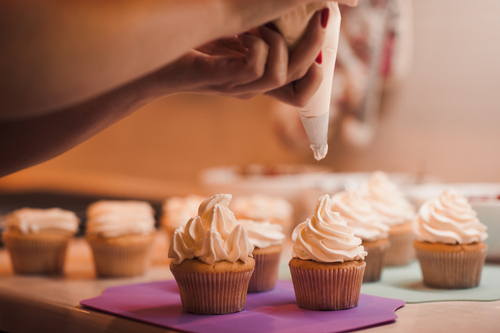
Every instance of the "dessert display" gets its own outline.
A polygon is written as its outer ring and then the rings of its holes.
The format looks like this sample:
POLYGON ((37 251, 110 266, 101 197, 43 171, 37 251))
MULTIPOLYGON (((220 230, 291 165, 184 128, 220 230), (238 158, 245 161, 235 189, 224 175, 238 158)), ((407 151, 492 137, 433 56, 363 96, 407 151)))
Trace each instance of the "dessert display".
POLYGON ((253 255, 255 262, 255 269, 250 280, 248 288, 248 292, 260 292, 269 290, 275 287, 278 276, 279 263, 282 250, 282 244, 285 237, 282 226, 277 224, 272 224, 268 222, 257 222, 250 220, 237 220, 247 230, 250 241, 254 246, 253 255))
POLYGON ((247 231, 242 225, 237 222, 235 216, 228 208, 232 195, 224 194, 219 194, 205 200, 200 204, 197 216, 190 219, 185 226, 176 230, 170 244, 168 256, 173 259, 170 265, 171 271, 178 285, 182 306, 184 311, 197 314, 224 314, 238 312, 245 308, 248 285, 255 266, 255 260, 251 257, 254 247, 249 239, 247 231))
POLYGON ((426 201, 421 207, 413 223, 413 227, 417 238, 414 242, 423 277, 423 283, 429 287, 450 289, 469 288, 476 287, 480 281, 482 268, 485 262, 487 246, 483 241, 487 238, 486 227, 477 219, 477 215, 467 200, 454 190, 445 190, 438 198, 426 201))
POLYGON ((166 231, 168 238, 172 237, 176 229, 185 225, 190 218, 197 215, 199 204, 207 198, 196 194, 183 197, 172 197, 165 200, 162 209, 162 215, 160 219, 160 223, 163 229, 166 231))
POLYGON ((98 275, 104 277, 117 277, 143 275, 150 266, 151 251, 154 239, 155 227, 154 210, 148 202, 140 201, 99 201, 90 205, 87 210, 86 238, 92 250, 95 268, 98 275))
POLYGON ((15 273, 22 274, 62 274, 68 244, 72 236, 78 231, 79 220, 73 212, 58 208, 42 209, 23 208, 15 211, 6 216, 6 229, 2 234, 3 241, 10 254, 12 264, 15 273))
POLYGON ((257 195, 236 197, 231 204, 231 209, 238 220, 252 220, 258 222, 268 221, 272 224, 278 224, 282 226, 285 234, 290 236, 294 225, 293 218, 294 210, 292 205, 286 200, 279 197, 264 195, 257 195))
POLYGON ((314 214, 294 229, 292 237, 294 243, 292 257, 289 265, 298 307, 313 310, 340 310, 355 307, 358 303, 361 286, 366 265, 364 259, 367 254, 361 245, 361 239, 354 235, 354 230, 341 218, 339 213, 330 211, 331 201, 329 195, 324 195, 319 200, 314 214))
POLYGON ((412 220, 415 215, 415 209, 411 204, 403 195, 385 173, 378 171, 373 173, 364 185, 362 190, 364 198, 369 201, 380 219, 381 222, 389 226, 389 247, 386 251, 384 261, 384 266, 395 266, 409 264, 415 257, 414 249, 412 245, 414 238, 414 234, 412 230, 412 220))
POLYGON ((354 229, 354 235, 362 240, 362 244, 364 249, 368 254, 365 259, 366 265, 363 282, 379 281, 384 263, 384 255, 389 245, 388 234, 389 230, 388 226, 380 222, 377 214, 369 202, 363 198, 359 191, 351 190, 337 193, 331 199, 331 203, 330 210, 339 213, 341 218, 345 220, 348 226, 354 229))

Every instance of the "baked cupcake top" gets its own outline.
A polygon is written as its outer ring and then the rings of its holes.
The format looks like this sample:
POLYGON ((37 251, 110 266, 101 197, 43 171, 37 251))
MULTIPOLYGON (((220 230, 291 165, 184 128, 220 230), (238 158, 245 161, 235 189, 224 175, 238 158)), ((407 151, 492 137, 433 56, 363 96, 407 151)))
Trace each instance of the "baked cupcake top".
POLYGON ((175 229, 181 226, 184 226, 190 218, 197 215, 199 204, 207 198, 196 195, 190 195, 185 197, 172 197, 166 200, 162 208, 163 208, 162 225, 170 227, 175 229))
POLYGON ((309 217, 295 228, 292 235, 292 240, 294 243, 292 256, 304 260, 311 260, 319 262, 340 262, 356 260, 363 260, 367 253, 361 245, 361 239, 355 236, 353 228, 349 227, 346 222, 341 218, 339 213, 330 210, 331 200, 327 194, 319 198, 315 213, 309 217))
POLYGON ((390 226, 396 226, 412 220, 415 214, 415 209, 399 190, 394 182, 393 183, 385 173, 381 171, 375 171, 370 177, 364 185, 362 189, 362 193, 365 199, 368 200, 374 209, 379 215, 381 222, 390 226))
POLYGON ((239 260, 246 262, 254 249, 254 247, 249 239, 247 231, 236 219, 234 215, 228 208, 232 196, 228 194, 218 194, 203 201, 199 207, 197 216, 190 219, 184 227, 179 227, 175 232, 170 245, 168 256, 174 259, 174 264, 179 264, 188 259, 196 258, 208 264, 212 264, 217 261, 224 261, 235 262, 239 260))
POLYGON ((16 231, 25 234, 44 232, 52 232, 73 235, 78 231, 79 220, 75 213, 70 211, 57 208, 44 209, 24 208, 12 212, 6 216, 6 231, 16 231))
POLYGON ((476 242, 483 241, 488 237, 486 231, 487 227, 480 222, 477 217, 477 213, 473 210, 467 199, 463 197, 456 191, 449 189, 441 193, 438 198, 426 201, 420 208, 418 214, 413 221, 413 228, 418 240, 432 243, 455 244, 468 244, 476 242))
POLYGON ((355 190, 351 190, 349 191, 343 191, 336 194, 331 198, 331 204, 330 208, 332 211, 340 213, 340 216, 346 221, 348 226, 354 229, 354 235, 366 241, 375 241, 388 237, 389 226, 381 222, 377 212, 374 210, 369 201, 363 198, 360 192, 355 190))
POLYGON ((154 210, 148 202, 140 201, 106 201, 102 200, 91 204, 87 209, 87 220, 86 231, 87 235, 97 235, 104 238, 110 238, 128 235, 140 234, 144 235, 153 233, 155 230, 154 210))
POLYGON ((250 241, 256 248, 265 248, 269 247, 273 245, 279 245, 283 243, 285 236, 283 233, 283 227, 278 224, 273 224, 267 221, 261 222, 257 222, 250 220, 241 219, 237 221, 247 230, 250 241))
POLYGON ((293 206, 288 201, 283 198, 263 195, 253 195, 251 196, 241 196, 234 199, 231 205, 231 208, 235 215, 241 218, 250 219, 256 221, 289 220, 293 216, 293 206))

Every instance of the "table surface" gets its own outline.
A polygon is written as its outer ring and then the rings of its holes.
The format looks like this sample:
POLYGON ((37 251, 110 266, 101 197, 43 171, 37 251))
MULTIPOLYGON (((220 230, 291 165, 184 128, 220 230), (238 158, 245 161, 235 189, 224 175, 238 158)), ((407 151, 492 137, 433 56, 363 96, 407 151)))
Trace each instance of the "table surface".
MULTIPOLYGON (((153 333, 170 331, 156 326, 150 325, 88 309, 78 305, 81 300, 95 297, 101 294, 104 289, 115 286, 163 280, 172 278, 168 265, 170 261, 167 257, 167 242, 165 234, 159 231, 155 240, 152 267, 144 276, 131 278, 109 279, 96 279, 89 247, 83 238, 71 240, 68 250, 64 275, 59 277, 27 276, 14 275, 11 268, 8 252, 4 249, 0 251, 0 330, 8 332, 53 332, 57 331, 78 332, 138 332, 153 333)), ((360 330, 364 332, 437 332, 457 330, 461 332, 500 332, 500 300, 491 302, 444 302, 409 304, 396 312, 398 318, 395 323, 360 330)), ((282 257, 283 262, 290 258, 290 244, 286 244, 282 257)), ((280 278, 289 279, 285 272, 280 272, 280 278)))

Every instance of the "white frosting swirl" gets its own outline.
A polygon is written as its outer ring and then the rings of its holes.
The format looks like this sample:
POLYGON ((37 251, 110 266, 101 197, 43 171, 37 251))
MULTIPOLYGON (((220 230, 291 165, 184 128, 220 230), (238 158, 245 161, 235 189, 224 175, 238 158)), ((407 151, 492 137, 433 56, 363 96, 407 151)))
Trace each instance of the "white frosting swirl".
POLYGON ((415 209, 397 188, 396 184, 392 182, 384 172, 378 171, 372 174, 362 189, 364 198, 368 200, 379 215, 381 222, 391 226, 399 225, 412 220, 415 215, 415 209))
POLYGON ((446 190, 436 199, 432 199, 425 202, 421 207, 418 214, 413 222, 413 228, 418 240, 434 243, 455 244, 469 244, 475 242, 484 241, 488 236, 486 232, 487 227, 481 223, 477 218, 477 214, 472 208, 466 199, 454 190, 446 190))
POLYGON ((65 210, 59 208, 43 209, 24 208, 12 212, 6 216, 6 230, 17 230, 23 234, 36 233, 43 231, 52 231, 66 233, 73 235, 78 231, 79 220, 75 213, 65 210))
POLYGON ((190 195, 185 197, 172 197, 165 201, 163 207, 163 211, 164 215, 162 219, 162 224, 171 228, 175 229, 181 226, 184 226, 190 218, 197 215, 199 204, 207 198, 196 195, 190 195))
POLYGON ((355 260, 363 260, 367 253, 361 245, 361 239, 354 236, 354 231, 337 213, 330 210, 331 201, 329 195, 325 195, 320 198, 316 207, 315 214, 310 216, 306 221, 298 225, 293 231, 292 238, 294 245, 292 254, 294 258, 298 258, 304 260, 312 260, 320 262, 341 262, 355 260))
POLYGON ((237 221, 247 230, 250 241, 255 247, 260 248, 265 248, 269 247, 273 245, 279 245, 283 243, 285 236, 283 233, 283 227, 278 224, 272 224, 268 221, 260 222, 256 222, 252 220, 247 220, 241 219, 237 221))
POLYGON ((250 196, 241 196, 234 199, 231 205, 231 208, 235 215, 240 218, 249 219, 256 221, 288 220, 292 219, 293 211, 293 207, 289 202, 282 198, 263 195, 254 195, 250 196))
POLYGON ((389 226, 381 222, 377 213, 368 201, 364 199, 359 191, 352 190, 336 193, 331 199, 331 204, 330 209, 335 212, 338 212, 342 218, 346 220, 347 224, 354 229, 354 235, 361 238, 362 240, 371 242, 388 237, 389 226))
POLYGON ((95 234, 105 238, 109 238, 135 234, 152 234, 155 230, 154 210, 148 202, 138 201, 99 201, 89 206, 87 210, 87 222, 86 231, 88 235, 95 234))
POLYGON ((178 228, 175 232, 170 245, 168 256, 174 259, 174 264, 179 264, 188 259, 196 258, 208 264, 212 264, 217 261, 225 260, 231 262, 239 260, 246 262, 254 248, 248 237, 247 230, 240 224, 236 220, 233 213, 227 208, 231 199, 231 195, 225 194, 219 194, 203 201, 199 207, 198 216, 190 219, 185 227, 178 228))

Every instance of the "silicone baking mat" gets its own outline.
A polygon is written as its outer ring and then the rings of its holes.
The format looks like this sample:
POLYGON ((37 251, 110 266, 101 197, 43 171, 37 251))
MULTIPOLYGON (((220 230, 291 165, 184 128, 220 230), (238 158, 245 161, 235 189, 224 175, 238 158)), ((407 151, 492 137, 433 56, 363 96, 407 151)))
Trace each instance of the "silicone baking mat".
POLYGON ((360 299, 357 307, 351 309, 338 311, 314 311, 302 309, 296 306, 292 283, 287 281, 279 281, 275 289, 267 292, 248 295, 245 309, 238 313, 223 315, 196 315, 183 312, 177 286, 174 280, 107 288, 103 294, 95 298, 81 301, 82 305, 117 315, 177 330, 191 332, 262 332, 344 332, 376 325, 393 322, 397 317, 394 312, 406 303, 400 300, 366 295, 360 295, 360 299))
POLYGON ((484 265, 480 283, 478 287, 468 289, 452 290, 434 289, 424 286, 422 282, 422 276, 419 263, 416 260, 405 266, 395 267, 387 267, 383 269, 381 280, 377 282, 363 284, 361 292, 366 294, 401 299, 409 303, 415 303, 445 301, 489 301, 500 300, 500 265, 484 265))

